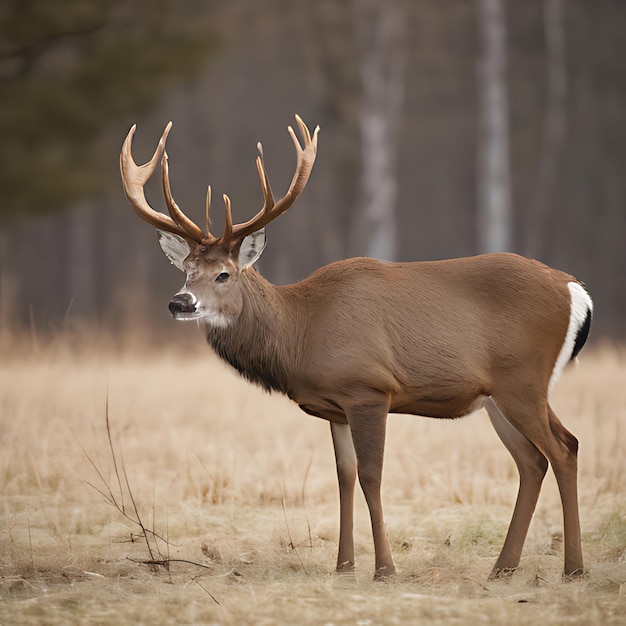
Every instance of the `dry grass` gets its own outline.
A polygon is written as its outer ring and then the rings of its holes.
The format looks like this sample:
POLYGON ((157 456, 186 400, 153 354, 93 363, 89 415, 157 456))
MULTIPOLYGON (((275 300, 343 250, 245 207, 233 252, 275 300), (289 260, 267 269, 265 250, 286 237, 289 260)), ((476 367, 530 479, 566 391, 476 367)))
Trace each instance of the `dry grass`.
MULTIPOLYGON (((356 582, 333 577, 339 509, 328 424, 305 415, 283 398, 267 395, 239 380, 201 346, 187 356, 170 350, 116 354, 96 344, 74 349, 65 344, 36 346, 4 342, 0 370, 0 624, 142 623, 161 624, 323 624, 480 623, 551 624, 624 623, 626 600, 626 353, 614 347, 586 351, 578 368, 566 371, 552 400, 556 412, 581 441, 580 462, 581 512, 588 577, 578 582, 562 582, 561 511, 554 479, 548 474, 518 572, 510 580, 487 584, 486 578, 502 544, 518 484, 514 465, 482 412, 454 423, 394 415, 390 420, 384 483, 387 521, 399 571, 395 582, 372 583, 373 555, 366 507, 359 498, 356 531, 358 576, 356 582), (119 494, 105 423, 107 393, 113 445, 126 473, 143 525, 164 538, 155 547, 171 562, 169 568, 143 564, 151 557, 136 527, 90 485, 119 494)), ((135 515, 126 485, 122 481, 126 510, 135 515)))

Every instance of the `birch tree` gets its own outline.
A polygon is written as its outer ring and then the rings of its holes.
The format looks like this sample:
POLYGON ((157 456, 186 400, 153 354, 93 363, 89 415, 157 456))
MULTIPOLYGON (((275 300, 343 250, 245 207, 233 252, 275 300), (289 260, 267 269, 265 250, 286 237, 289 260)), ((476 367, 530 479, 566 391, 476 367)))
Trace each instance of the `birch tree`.
POLYGON ((478 246, 481 252, 505 251, 512 249, 512 211, 509 142, 509 115, 506 80, 507 57, 506 48, 507 35, 504 0, 478 0, 478 13, 480 44, 480 54, 478 62, 479 126, 477 169, 477 205, 478 246))

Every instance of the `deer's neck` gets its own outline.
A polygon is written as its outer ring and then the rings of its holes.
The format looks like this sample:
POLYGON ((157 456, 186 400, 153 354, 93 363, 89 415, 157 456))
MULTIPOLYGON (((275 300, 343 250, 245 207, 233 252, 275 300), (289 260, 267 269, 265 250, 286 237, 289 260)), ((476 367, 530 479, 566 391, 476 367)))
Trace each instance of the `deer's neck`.
POLYGON ((226 327, 207 326, 207 340, 219 356, 233 367, 244 377, 269 391, 277 391, 288 394, 297 371, 298 351, 304 324, 298 322, 299 315, 297 302, 287 289, 272 285, 254 270, 246 270, 241 275, 243 298, 243 308, 238 318, 226 327))

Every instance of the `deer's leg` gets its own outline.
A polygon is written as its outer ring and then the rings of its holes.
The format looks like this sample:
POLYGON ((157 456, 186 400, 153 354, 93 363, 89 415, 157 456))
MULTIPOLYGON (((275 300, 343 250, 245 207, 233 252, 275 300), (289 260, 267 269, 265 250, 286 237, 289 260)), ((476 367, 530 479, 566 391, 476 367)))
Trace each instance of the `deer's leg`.
POLYGON ((542 484, 548 465, 547 459, 529 439, 512 426, 490 397, 485 405, 491 421, 498 435, 513 457, 518 469, 520 481, 518 494, 513 514, 503 547, 488 579, 493 580, 504 574, 512 572, 518 566, 532 516, 534 512, 542 484))
POLYGON ((330 424, 336 462, 339 489, 340 505, 340 528, 338 554, 336 571, 340 573, 353 572, 354 568, 353 512, 354 508, 354 494, 357 475, 357 459, 349 425, 332 422, 330 424))
POLYGON ((560 422, 548 404, 549 427, 553 435, 553 449, 547 454, 554 471, 559 489, 563 508, 564 526, 564 575, 573 577, 584 574, 578 504, 577 485, 577 463, 578 441, 560 422))
POLYGON ((351 431, 358 464, 358 477, 369 509, 374 543, 375 557, 375 570, 374 579, 382 579, 396 573, 385 525, 381 497, 381 485, 387 413, 389 406, 388 401, 354 406, 346 411, 351 431))
POLYGON ((521 406, 519 401, 507 403, 495 397, 498 407, 511 425, 533 443, 548 460, 554 472, 560 492, 564 521, 564 537, 565 549, 564 570, 565 576, 575 576, 583 573, 583 566, 577 492, 577 458, 578 440, 565 429, 547 403, 531 403, 521 406))

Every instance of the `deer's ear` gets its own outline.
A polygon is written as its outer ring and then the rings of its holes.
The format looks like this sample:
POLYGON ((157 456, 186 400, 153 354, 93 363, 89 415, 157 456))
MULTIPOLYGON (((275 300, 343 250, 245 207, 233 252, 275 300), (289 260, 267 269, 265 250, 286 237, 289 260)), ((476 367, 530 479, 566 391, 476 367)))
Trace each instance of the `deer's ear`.
POLYGON ((174 265, 180 270, 184 272, 184 261, 190 252, 190 248, 187 242, 181 237, 164 231, 158 230, 158 237, 159 243, 163 251, 173 265, 174 265))
POLYGON ((238 260, 240 268, 243 268, 251 266, 258 260, 266 246, 266 238, 265 227, 245 237, 240 247, 238 260))

